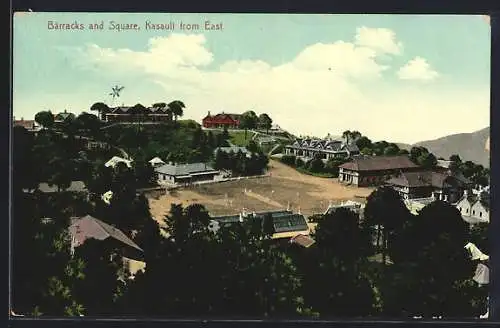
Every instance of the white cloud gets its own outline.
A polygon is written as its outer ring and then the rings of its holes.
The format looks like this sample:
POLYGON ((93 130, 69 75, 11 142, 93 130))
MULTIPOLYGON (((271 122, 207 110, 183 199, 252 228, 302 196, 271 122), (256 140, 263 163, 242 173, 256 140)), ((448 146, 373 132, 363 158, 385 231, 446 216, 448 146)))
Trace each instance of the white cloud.
POLYGON ((403 49, 402 43, 397 41, 395 32, 389 29, 385 28, 369 28, 364 26, 357 29, 357 33, 355 37, 355 43, 358 45, 370 48, 382 54, 387 54, 398 55, 402 53, 403 49))
POLYGON ((435 70, 434 71, 425 59, 417 56, 413 59, 409 61, 406 65, 400 68, 397 74, 400 79, 407 80, 420 80, 427 81, 436 79, 439 75, 435 70))
MULTIPOLYGON (((93 45, 72 53, 79 66, 99 71, 103 80, 118 81, 130 80, 141 84, 154 82, 165 92, 134 89, 134 85, 127 86, 120 100, 126 103, 141 102, 145 104, 176 99, 184 101, 187 106, 184 116, 198 121, 209 111, 241 112, 252 109, 258 113, 266 112, 281 126, 296 134, 305 134, 323 136, 327 134, 338 135, 347 129, 360 131, 375 140, 380 139, 403 142, 414 142, 437 137, 452 133, 473 131, 489 124, 489 90, 469 90, 457 96, 456 92, 448 94, 437 88, 417 90, 415 85, 406 90, 403 83, 387 86, 381 75, 388 67, 377 62, 380 55, 400 53, 401 47, 390 30, 380 29, 376 32, 360 28, 355 43, 341 42, 312 44, 298 53, 294 59, 279 65, 273 65, 261 60, 229 61, 210 69, 206 65, 213 64, 214 54, 206 47, 204 35, 183 35, 177 34, 152 39, 146 51, 133 51, 129 49, 108 49, 93 45), (469 119, 460 121, 461 116, 469 119)), ((433 79, 437 76, 423 59, 417 57, 398 73, 401 78, 433 79)))

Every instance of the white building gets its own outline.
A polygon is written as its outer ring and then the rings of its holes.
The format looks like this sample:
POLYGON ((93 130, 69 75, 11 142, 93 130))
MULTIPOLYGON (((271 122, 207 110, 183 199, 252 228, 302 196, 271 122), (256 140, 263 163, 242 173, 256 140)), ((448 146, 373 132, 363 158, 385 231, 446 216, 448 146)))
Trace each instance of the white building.
POLYGON ((476 195, 470 194, 466 191, 461 199, 456 203, 456 207, 460 212, 465 221, 471 224, 483 223, 484 222, 489 222, 489 214, 490 210, 489 201, 489 193, 484 191, 481 192, 476 195))

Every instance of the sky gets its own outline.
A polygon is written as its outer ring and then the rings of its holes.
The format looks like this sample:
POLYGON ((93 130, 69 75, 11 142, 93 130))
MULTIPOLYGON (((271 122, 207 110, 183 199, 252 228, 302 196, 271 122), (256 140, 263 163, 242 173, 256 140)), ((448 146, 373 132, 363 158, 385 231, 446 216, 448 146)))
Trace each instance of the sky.
POLYGON ((241 113, 248 110, 269 114, 275 123, 294 134, 312 136, 341 135, 344 130, 356 130, 374 140, 409 143, 433 139, 452 134, 474 132, 490 125, 490 27, 482 16, 432 15, 220 14, 179 14, 17 13, 14 17, 13 40, 13 114, 16 119, 32 119, 37 112, 48 109, 55 113, 65 110, 75 113, 88 112, 94 102, 104 102, 110 105, 150 105, 156 102, 183 101, 186 106, 184 118, 199 121, 209 112, 241 113), (56 24, 82 24, 83 30, 50 29, 56 24), (120 97, 114 101, 109 95, 114 85, 125 86, 120 97), (150 30, 148 24, 173 24, 174 30, 150 30), (137 24, 140 30, 110 29, 114 24, 137 24), (103 22, 103 29, 90 29, 89 25, 103 22), (181 25, 199 25, 198 29, 181 29, 181 25), (220 29, 206 30, 207 26, 219 25, 220 29))

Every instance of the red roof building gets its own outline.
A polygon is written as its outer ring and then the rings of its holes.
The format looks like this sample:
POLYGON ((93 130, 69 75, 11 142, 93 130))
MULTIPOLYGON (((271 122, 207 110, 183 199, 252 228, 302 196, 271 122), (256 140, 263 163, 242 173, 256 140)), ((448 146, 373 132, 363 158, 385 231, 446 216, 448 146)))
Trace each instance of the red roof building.
POLYGON ((225 127, 235 129, 239 127, 241 115, 239 114, 232 114, 220 113, 215 115, 211 115, 209 111, 207 116, 202 119, 202 126, 206 128, 223 128, 225 127))

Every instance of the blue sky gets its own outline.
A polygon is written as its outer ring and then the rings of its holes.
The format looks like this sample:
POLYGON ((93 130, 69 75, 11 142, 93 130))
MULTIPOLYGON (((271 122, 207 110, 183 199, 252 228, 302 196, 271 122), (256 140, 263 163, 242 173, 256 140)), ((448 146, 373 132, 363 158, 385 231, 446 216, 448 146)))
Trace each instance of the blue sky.
POLYGON ((103 14, 63 13, 21 13, 14 17, 14 117, 28 119, 41 110, 82 112, 98 101, 111 101, 107 95, 114 84, 126 86, 119 102, 129 106, 139 102, 147 105, 159 101, 183 100, 187 107, 185 116, 199 121, 207 112, 240 112, 252 109, 258 113, 267 111, 277 124, 297 134, 324 136, 328 133, 336 135, 347 129, 358 130, 375 140, 382 139, 411 143, 455 133, 476 131, 489 125, 490 34, 488 23, 480 16, 353 15, 199 14, 103 14), (48 30, 48 21, 63 23, 77 22, 85 25, 85 30, 48 30), (139 24, 141 31, 108 31, 109 21, 139 24), (146 31, 145 21, 156 23, 175 22, 175 31, 146 31), (179 30, 179 22, 200 24, 201 30, 188 32, 179 30), (206 20, 224 25, 220 31, 204 31, 203 27, 206 20), (88 24, 104 21, 104 31, 88 30, 88 24))

